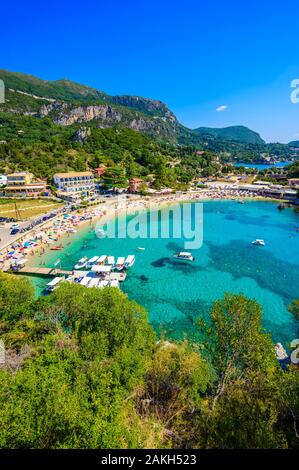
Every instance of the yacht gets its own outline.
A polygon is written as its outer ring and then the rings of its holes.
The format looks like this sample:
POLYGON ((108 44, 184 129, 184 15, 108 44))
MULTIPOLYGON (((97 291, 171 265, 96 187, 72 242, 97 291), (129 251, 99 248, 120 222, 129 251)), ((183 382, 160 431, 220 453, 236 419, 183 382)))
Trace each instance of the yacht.
POLYGON ((252 240, 252 245, 261 246, 265 246, 265 241, 262 239, 257 239, 253 241, 252 240))
POLYGON ((87 261, 88 258, 85 255, 84 257, 80 259, 76 265, 73 267, 76 269, 82 269, 86 267, 87 261))
POLYGON ((193 253, 185 252, 179 252, 174 255, 174 257, 180 260, 187 261, 195 261, 195 259, 192 254, 193 253))

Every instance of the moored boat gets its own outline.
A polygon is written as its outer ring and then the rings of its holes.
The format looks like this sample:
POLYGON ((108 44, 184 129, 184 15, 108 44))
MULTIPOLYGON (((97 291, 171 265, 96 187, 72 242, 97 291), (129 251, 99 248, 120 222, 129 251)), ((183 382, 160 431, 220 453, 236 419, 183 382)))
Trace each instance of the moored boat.
POLYGON ((96 265, 97 264, 100 264, 98 265, 104 264, 107 258, 107 256, 105 255, 101 255, 97 261, 96 265))
POLYGON ((185 252, 179 252, 174 255, 174 258, 185 261, 195 261, 195 259, 192 254, 193 253, 185 252))
POLYGON ((60 246, 55 246, 50 248, 50 250, 58 251, 62 250, 63 246, 62 248, 62 245, 58 245, 60 246))
POLYGON ((85 286, 83 287, 87 287, 89 284, 91 280, 92 279, 86 276, 80 281, 80 285, 85 286))
POLYGON ((124 269, 125 265, 125 258, 123 257, 118 257, 117 260, 115 268, 118 271, 122 271, 124 269))
POLYGON ((252 240, 252 245, 259 246, 265 246, 265 241, 262 239, 257 239, 253 241, 252 240))
POLYGON ((135 261, 135 256, 133 255, 128 255, 125 261, 124 265, 126 269, 132 267, 134 265, 135 261))
POLYGON ((87 261, 86 268, 87 269, 91 269, 92 266, 96 264, 99 258, 99 256, 95 256, 91 258, 87 261))
POLYGON ((77 269, 82 269, 86 267, 87 261, 87 257, 85 256, 82 258, 81 258, 75 266, 74 268, 77 269))
POLYGON ((115 260, 114 256, 108 256, 107 259, 107 265, 114 266, 115 264, 115 260))
POLYGON ((63 277, 56 277, 48 283, 45 290, 48 292, 52 292, 57 288, 59 283, 65 278, 63 277))

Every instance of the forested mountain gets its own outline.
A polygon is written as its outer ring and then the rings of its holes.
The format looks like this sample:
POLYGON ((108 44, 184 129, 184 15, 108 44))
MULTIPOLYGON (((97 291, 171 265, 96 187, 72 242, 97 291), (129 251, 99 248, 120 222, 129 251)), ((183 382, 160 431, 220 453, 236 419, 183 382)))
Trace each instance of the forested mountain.
POLYGON ((262 146, 266 142, 261 138, 259 134, 255 132, 244 126, 230 126, 232 127, 220 128, 214 128, 202 127, 194 130, 198 135, 205 136, 213 136, 225 140, 230 140, 244 143, 253 144, 261 144, 262 146))
POLYGON ((237 161, 250 162, 259 160, 261 153, 268 153, 282 159, 292 159, 295 153, 291 146, 280 144, 265 144, 258 134, 242 126, 223 129, 201 128, 194 131, 183 126, 165 104, 160 101, 134 96, 111 96, 99 90, 67 80, 47 81, 28 75, 0 70, 0 78, 5 82, 5 103, 0 105, 0 146, 1 172, 7 172, 11 170, 30 170, 37 176, 51 178, 56 171, 79 170, 91 168, 102 162, 110 164, 121 165, 128 177, 134 176, 161 175, 155 180, 166 185, 173 185, 176 180, 184 184, 199 174, 204 167, 206 175, 211 175, 218 171, 217 164, 213 166, 213 155, 223 161, 237 161), (196 155, 198 150, 203 152, 202 156, 196 155))
POLYGON ((33 116, 40 118, 48 117, 56 124, 64 126, 86 123, 91 126, 103 128, 110 127, 127 127, 147 134, 155 138, 173 143, 189 145, 202 145, 207 138, 214 137, 223 141, 232 141, 253 144, 265 144, 258 134, 242 126, 238 126, 221 129, 201 128, 194 130, 189 129, 180 124, 171 110, 161 101, 135 96, 111 96, 99 90, 64 79, 55 81, 48 81, 24 74, 0 70, 0 78, 5 82, 6 96, 5 104, 0 105, 0 111, 33 116))

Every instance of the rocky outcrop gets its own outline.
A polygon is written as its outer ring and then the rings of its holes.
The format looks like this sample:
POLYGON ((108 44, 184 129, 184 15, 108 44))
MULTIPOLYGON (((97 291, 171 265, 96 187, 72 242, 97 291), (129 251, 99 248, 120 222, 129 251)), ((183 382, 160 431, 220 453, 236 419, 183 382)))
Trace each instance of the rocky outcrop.
POLYGON ((73 141, 76 142, 83 144, 87 138, 91 135, 91 129, 87 127, 81 127, 74 133, 73 137, 73 141))
MULTIPOLYGON (((178 123, 174 115, 169 111, 170 117, 169 121, 166 116, 152 116, 140 113, 140 112, 119 107, 119 108, 104 104, 98 105, 79 106, 73 107, 64 102, 56 102, 48 105, 43 105, 40 110, 39 116, 44 117, 48 116, 57 124, 67 126, 78 123, 85 123, 93 121, 96 126, 100 128, 109 127, 117 125, 121 125, 140 132, 144 132, 154 136, 154 135, 171 137, 178 123)), ((74 137, 79 142, 86 140, 86 128, 83 127, 78 130, 74 137)), ((160 102, 156 102, 157 106, 166 106, 160 102)))
POLYGON ((178 122, 175 116, 164 103, 158 100, 154 100, 146 98, 135 96, 129 96, 125 95, 123 96, 118 96, 112 97, 114 103, 123 106, 138 110, 138 111, 152 115, 152 116, 161 117, 173 123, 178 122))
POLYGON ((122 121, 122 114, 108 105, 98 105, 82 106, 71 108, 65 103, 55 103, 47 106, 43 106, 40 113, 41 117, 50 116, 56 124, 67 126, 72 124, 92 121, 97 119, 111 124, 116 124, 122 121))

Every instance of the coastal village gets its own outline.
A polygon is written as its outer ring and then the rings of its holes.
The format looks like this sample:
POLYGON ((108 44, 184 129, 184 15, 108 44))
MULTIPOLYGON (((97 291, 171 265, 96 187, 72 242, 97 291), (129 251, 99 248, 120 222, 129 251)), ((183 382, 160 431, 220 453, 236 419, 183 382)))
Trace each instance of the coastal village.
POLYGON ((299 132, 298 2, 172 1, 86 2, 82 5, 63 1, 47 3, 19 2, 13 10, 7 1, 2 4, 0 88, 0 444, 2 468, 21 458, 22 463, 58 463, 97 467, 111 464, 136 470, 143 465, 201 466, 211 463, 240 465, 244 451, 254 465, 264 455, 267 466, 280 457, 285 467, 299 446, 299 132))
MULTIPOLYGON (((76 233, 80 225, 88 223, 94 226, 95 222, 107 216, 112 207, 116 207, 120 195, 124 200, 128 212, 178 202, 188 201, 221 200, 234 199, 240 202, 247 200, 268 198, 276 200, 280 203, 279 208, 283 208, 284 204, 298 204, 299 178, 288 179, 282 172, 275 177, 284 184, 276 184, 260 180, 258 173, 248 181, 248 175, 227 172, 228 165, 223 166, 226 171, 221 178, 201 178, 192 182, 188 191, 175 191, 171 188, 153 189, 141 178, 133 178, 122 188, 105 185, 105 175, 107 168, 103 165, 93 171, 54 173, 52 184, 38 179, 30 172, 17 172, 0 176, 2 196, 8 200, 13 198, 16 214, 13 220, 1 217, 1 233, 6 232, 6 237, 2 235, 0 247, 1 252, 0 263, 0 270, 31 275, 54 277, 47 286, 46 290, 50 292, 56 288, 62 279, 90 287, 103 287, 108 286, 119 287, 119 283, 126 280, 126 271, 135 263, 135 256, 131 254, 117 258, 102 254, 89 260, 84 255, 71 272, 56 268, 32 267, 26 266, 29 257, 37 253, 41 254, 48 250, 60 251, 64 246, 59 242, 66 236, 76 233), (49 212, 41 213, 32 223, 24 221, 18 207, 26 200, 43 200, 56 201, 57 206, 49 212)), ((268 176, 275 176, 272 169, 268 176)))

